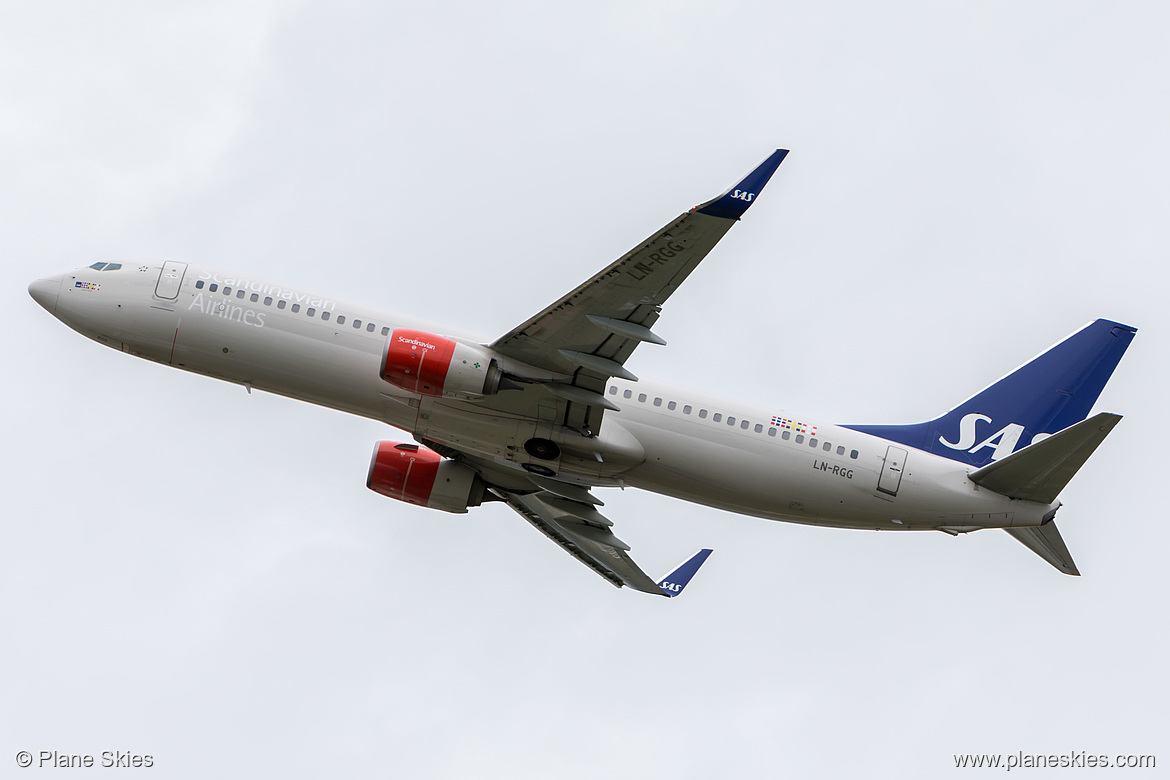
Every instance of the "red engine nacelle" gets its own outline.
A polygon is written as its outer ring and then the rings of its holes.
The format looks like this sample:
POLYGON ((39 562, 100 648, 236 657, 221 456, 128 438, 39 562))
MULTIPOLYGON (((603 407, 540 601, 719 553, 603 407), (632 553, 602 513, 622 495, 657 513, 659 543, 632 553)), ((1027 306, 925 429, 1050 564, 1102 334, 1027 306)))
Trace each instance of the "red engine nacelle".
POLYGON ((366 485, 372 490, 386 496, 413 504, 455 513, 465 513, 470 506, 477 506, 483 501, 484 483, 476 472, 464 464, 445 459, 434 451, 420 445, 383 441, 376 445, 372 458, 366 485))
POLYGON ((381 368, 381 377, 392 384, 418 394, 439 397, 478 397, 493 394, 499 390, 502 373, 486 351, 451 339, 418 330, 399 328, 392 332, 386 345, 381 368))

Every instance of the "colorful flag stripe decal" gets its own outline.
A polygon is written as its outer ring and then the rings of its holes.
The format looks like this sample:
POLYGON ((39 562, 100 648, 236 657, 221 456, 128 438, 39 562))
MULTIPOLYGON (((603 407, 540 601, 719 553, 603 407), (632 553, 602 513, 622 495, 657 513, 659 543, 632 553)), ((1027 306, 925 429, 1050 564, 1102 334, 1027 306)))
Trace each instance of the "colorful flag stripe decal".
POLYGON ((91 291, 96 291, 100 290, 100 284, 96 283, 88 282, 77 281, 75 284, 75 288, 91 291))
POLYGON ((778 416, 772 416, 771 425, 784 429, 816 436, 817 426, 810 426, 805 423, 778 416))

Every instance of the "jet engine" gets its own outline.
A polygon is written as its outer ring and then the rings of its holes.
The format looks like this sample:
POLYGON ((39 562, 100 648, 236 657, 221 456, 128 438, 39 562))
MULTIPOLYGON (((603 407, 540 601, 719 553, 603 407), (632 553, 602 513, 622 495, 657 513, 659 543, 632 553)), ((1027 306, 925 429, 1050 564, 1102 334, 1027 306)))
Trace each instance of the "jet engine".
POLYGON ((403 389, 426 396, 475 398, 494 394, 500 390, 516 386, 506 380, 496 363, 484 349, 418 330, 399 328, 391 333, 384 352, 381 368, 381 377, 386 381, 403 389), (501 389, 502 378, 505 384, 501 389))
POLYGON ((386 496, 420 506, 456 513, 465 513, 470 506, 478 506, 483 501, 485 485, 477 473, 465 464, 444 458, 434 451, 420 445, 383 441, 377 444, 373 453, 366 485, 372 490, 386 496))

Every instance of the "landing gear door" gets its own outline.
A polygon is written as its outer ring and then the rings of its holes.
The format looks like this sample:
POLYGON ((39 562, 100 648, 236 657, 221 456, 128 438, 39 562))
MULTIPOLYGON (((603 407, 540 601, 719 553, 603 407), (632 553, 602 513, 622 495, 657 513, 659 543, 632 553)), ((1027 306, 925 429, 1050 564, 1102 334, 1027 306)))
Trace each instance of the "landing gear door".
POLYGON ((892 496, 896 495, 900 485, 908 452, 904 449, 891 445, 887 449, 882 470, 879 477, 877 490, 892 496))
POLYGON ((187 264, 167 260, 160 271, 160 276, 156 286, 155 295, 159 298, 166 300, 176 300, 187 264))

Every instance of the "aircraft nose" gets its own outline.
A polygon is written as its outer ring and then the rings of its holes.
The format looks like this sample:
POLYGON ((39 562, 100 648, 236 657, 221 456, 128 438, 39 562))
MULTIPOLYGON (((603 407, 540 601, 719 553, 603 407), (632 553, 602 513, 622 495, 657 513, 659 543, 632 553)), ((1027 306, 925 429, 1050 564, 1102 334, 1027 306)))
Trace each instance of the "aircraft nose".
POLYGON ((31 297, 40 305, 51 313, 55 313, 63 277, 58 275, 35 280, 29 285, 28 290, 31 297))

